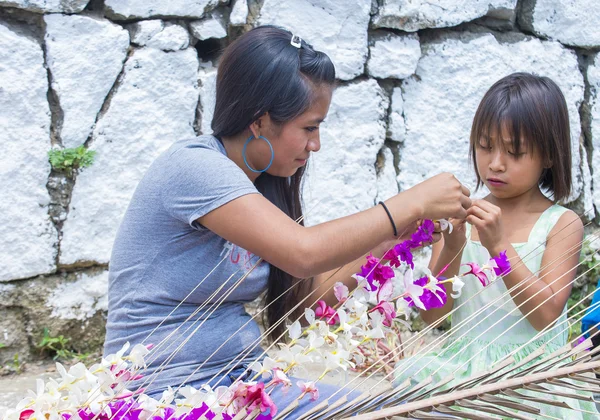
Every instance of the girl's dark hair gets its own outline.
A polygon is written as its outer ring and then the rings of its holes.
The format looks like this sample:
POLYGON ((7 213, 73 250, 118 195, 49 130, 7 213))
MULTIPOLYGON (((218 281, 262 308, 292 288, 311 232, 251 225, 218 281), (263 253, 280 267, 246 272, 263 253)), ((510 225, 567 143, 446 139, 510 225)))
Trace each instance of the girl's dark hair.
MULTIPOLYGON (((289 31, 272 26, 260 26, 244 34, 225 49, 218 67, 214 116, 211 125, 214 135, 218 138, 233 136, 247 130, 252 123, 268 112, 272 121, 283 124, 299 116, 309 108, 315 95, 315 90, 323 85, 333 86, 335 82, 335 67, 326 54, 315 50, 302 39, 300 49, 291 44, 292 35, 289 31)), ((312 280, 297 279, 271 264, 266 301, 270 305, 266 312, 266 323, 271 326, 283 318, 286 312, 298 303, 301 285, 304 291, 311 286, 312 280), (285 296, 279 297, 293 285, 301 281, 285 296)), ((261 193, 294 220, 302 218, 301 198, 301 184, 305 168, 301 167, 293 176, 288 178, 276 177, 263 172, 254 183, 261 193)), ((275 340, 285 329, 283 321, 269 336, 275 340)))
POLYGON ((510 133, 514 152, 519 154, 524 142, 528 152, 539 153, 545 166, 549 166, 542 174, 539 184, 541 188, 551 193, 555 202, 567 199, 571 190, 571 147, 569 117, 565 99, 559 87, 549 78, 526 73, 514 73, 499 80, 486 92, 475 114, 470 137, 470 157, 474 163, 478 188, 483 184, 478 172, 475 151, 478 143, 484 142, 488 143, 493 138, 500 138, 503 126, 510 133))

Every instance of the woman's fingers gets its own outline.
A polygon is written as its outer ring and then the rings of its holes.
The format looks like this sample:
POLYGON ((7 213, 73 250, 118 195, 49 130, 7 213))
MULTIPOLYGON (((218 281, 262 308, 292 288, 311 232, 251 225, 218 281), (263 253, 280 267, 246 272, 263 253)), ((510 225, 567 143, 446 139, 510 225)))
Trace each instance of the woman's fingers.
POLYGON ((465 196, 470 197, 470 191, 467 187, 462 184, 461 185, 462 192, 465 196))

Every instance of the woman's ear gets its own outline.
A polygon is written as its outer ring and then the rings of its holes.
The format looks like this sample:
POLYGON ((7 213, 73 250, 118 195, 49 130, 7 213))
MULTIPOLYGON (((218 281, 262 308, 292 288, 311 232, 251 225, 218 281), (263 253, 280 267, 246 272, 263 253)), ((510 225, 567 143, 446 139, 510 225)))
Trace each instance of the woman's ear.
POLYGON ((268 116, 268 113, 265 113, 257 119, 251 124, 249 128, 255 138, 258 138, 261 134, 261 132, 264 128, 265 124, 265 120, 268 116))

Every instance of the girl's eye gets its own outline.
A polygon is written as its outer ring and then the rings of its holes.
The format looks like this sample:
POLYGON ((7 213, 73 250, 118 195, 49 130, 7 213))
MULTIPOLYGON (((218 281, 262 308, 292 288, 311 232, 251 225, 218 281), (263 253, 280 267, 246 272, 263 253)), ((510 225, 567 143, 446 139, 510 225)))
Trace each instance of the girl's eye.
POLYGON ((486 150, 491 150, 491 145, 483 143, 479 142, 481 143, 478 143, 478 147, 481 149, 486 150))
POLYGON ((524 155, 526 153, 520 152, 518 152, 518 153, 511 150, 507 150, 508 154, 514 157, 518 158, 524 155))

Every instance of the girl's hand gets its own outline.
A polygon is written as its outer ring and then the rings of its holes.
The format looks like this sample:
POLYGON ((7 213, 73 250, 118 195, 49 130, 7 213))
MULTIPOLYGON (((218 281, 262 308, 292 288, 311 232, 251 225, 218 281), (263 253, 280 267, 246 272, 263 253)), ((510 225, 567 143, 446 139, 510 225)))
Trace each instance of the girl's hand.
POLYGON ((485 200, 474 200, 472 206, 468 210, 467 222, 475 226, 478 232, 481 244, 489 251, 492 256, 498 255, 502 250, 506 249, 504 231, 501 216, 501 209, 485 200))
POLYGON ((444 240, 444 247, 449 249, 449 250, 458 252, 464 245, 466 241, 466 219, 450 219, 449 221, 453 226, 452 233, 449 233, 449 228, 442 232, 444 240))

